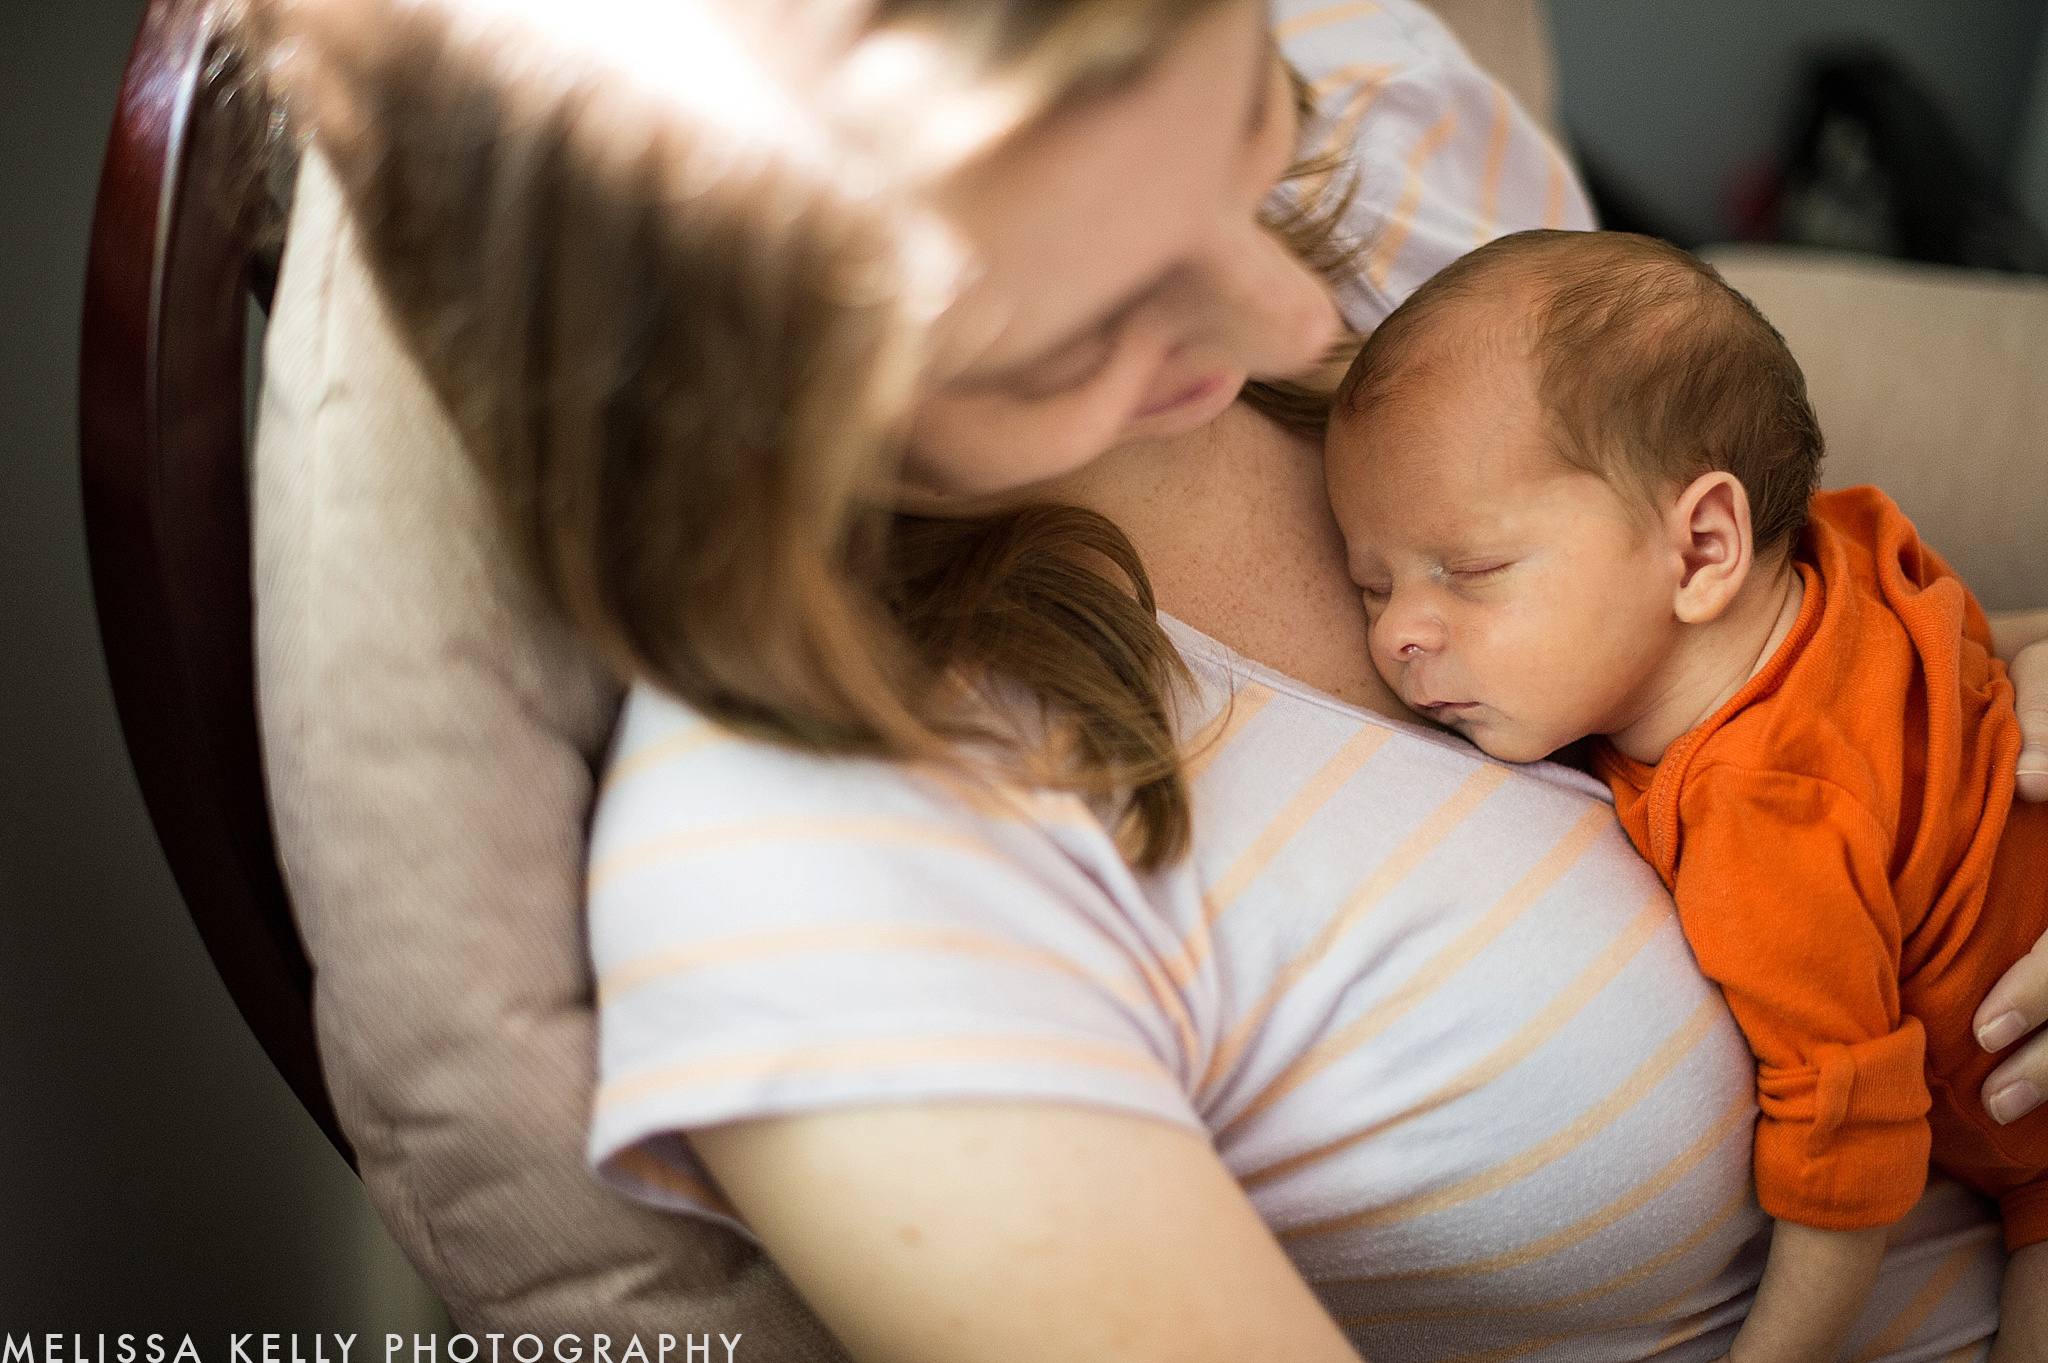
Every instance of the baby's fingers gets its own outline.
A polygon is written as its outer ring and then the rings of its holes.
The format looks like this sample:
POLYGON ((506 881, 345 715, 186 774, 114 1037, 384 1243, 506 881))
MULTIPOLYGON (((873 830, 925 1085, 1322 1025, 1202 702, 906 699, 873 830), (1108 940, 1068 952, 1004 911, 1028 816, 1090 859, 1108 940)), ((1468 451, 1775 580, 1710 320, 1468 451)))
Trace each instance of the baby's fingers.
POLYGON ((2018 792, 2021 798, 2031 801, 2048 800, 2048 641, 2040 641, 2018 651, 2010 665, 2010 675, 2015 688, 2023 745, 2018 761, 2018 792))

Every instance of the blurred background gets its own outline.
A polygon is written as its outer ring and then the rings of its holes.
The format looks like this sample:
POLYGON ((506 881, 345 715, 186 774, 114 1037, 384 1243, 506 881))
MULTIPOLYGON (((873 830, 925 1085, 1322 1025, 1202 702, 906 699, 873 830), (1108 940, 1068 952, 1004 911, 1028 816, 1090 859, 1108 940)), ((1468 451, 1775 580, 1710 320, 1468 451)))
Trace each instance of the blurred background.
MULTIPOLYGON (((80 291, 98 159, 141 0, 0 0, 0 530, 0 1331, 189 1331, 218 1360, 228 1331, 361 1331, 366 1340, 441 1326, 441 1310, 391 1245, 350 1174, 265 1061, 211 969, 156 846, 120 739, 94 627, 78 507, 74 408, 80 291)), ((1691 246, 1726 239, 1793 239, 2041 273, 2048 195, 2048 0, 1550 0, 1565 123, 1610 225, 1650 230, 1691 246)))

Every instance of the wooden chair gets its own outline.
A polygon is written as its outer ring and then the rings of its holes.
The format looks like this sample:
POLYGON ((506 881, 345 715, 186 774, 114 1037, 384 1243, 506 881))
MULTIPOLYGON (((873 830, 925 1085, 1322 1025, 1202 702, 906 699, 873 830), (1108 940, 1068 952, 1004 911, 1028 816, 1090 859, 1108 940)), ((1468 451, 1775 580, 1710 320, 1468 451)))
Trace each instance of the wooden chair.
POLYGON ((85 519, 97 615, 121 723, 148 810, 189 912, 228 990, 269 1057, 337 1149, 354 1163, 320 1075, 311 1012, 311 971, 295 930, 273 846, 259 747, 253 669, 247 457, 253 375, 251 313, 267 308, 280 256, 293 151, 283 125, 239 52, 220 39, 211 0, 150 0, 127 65, 102 169, 89 252, 80 372, 80 440, 85 519))

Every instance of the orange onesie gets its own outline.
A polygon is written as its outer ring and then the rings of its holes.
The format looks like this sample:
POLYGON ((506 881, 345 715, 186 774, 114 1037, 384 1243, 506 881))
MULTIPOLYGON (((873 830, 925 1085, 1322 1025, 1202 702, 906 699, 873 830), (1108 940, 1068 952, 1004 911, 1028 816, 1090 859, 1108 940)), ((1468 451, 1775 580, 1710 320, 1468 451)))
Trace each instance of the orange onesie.
POLYGON ((1981 1111, 1979 1088, 1996 1062, 1975 1044, 1971 1017, 1990 986, 2048 930, 2048 805, 2013 804, 2019 736, 2012 691, 1977 603, 1884 494, 1868 486, 1818 495, 1794 556, 1806 593, 1791 632, 1759 672, 1714 715, 1676 741, 1653 768, 1596 742, 1593 765, 1613 790, 1621 825, 1675 895, 1682 927, 1706 976, 1718 982, 1757 1059, 1759 1109, 1753 1157, 1759 1205, 1774 1217, 1829 1230, 1865 1229, 1895 1222, 1919 1199, 1929 1161, 2000 1201, 2009 1250, 2048 1238, 2048 1105, 2003 1128, 1981 1111))

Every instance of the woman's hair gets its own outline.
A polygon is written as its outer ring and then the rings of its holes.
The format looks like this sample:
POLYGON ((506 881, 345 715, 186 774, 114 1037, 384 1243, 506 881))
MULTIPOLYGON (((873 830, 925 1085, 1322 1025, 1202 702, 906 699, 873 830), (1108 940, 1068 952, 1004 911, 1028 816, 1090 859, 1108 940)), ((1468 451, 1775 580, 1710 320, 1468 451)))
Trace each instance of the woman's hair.
MULTIPOLYGON (((900 32, 937 65, 890 96, 869 91, 857 128, 811 113, 813 139, 671 97, 659 107, 599 63, 557 59, 528 32, 418 0, 364 0, 374 16, 319 30, 319 3, 251 0, 243 23, 284 56, 282 85, 310 117, 345 189, 381 290, 494 496, 507 539, 542 594, 622 678, 645 678, 730 729, 803 749, 953 765, 1125 799, 1119 842, 1139 866, 1157 866, 1185 848, 1189 818, 1171 711, 1185 669, 1157 626, 1143 570, 1120 531, 1081 509, 1045 507, 972 521, 897 517, 887 508, 901 430, 943 282, 921 276, 944 258, 875 150, 949 117, 939 95, 986 120, 977 152, 1054 109, 1130 83, 1215 0, 881 0, 856 19, 870 34, 900 32), (998 679, 1021 685, 1041 700, 1056 743, 1004 742, 958 683, 998 679)), ((1276 224, 1310 260, 1331 261, 1335 210, 1300 203, 1276 224)), ((1319 420, 1323 399, 1312 390, 1271 387, 1251 396, 1296 425, 1319 420)), ((789 0, 814 27, 855 22, 843 0, 789 0)))

